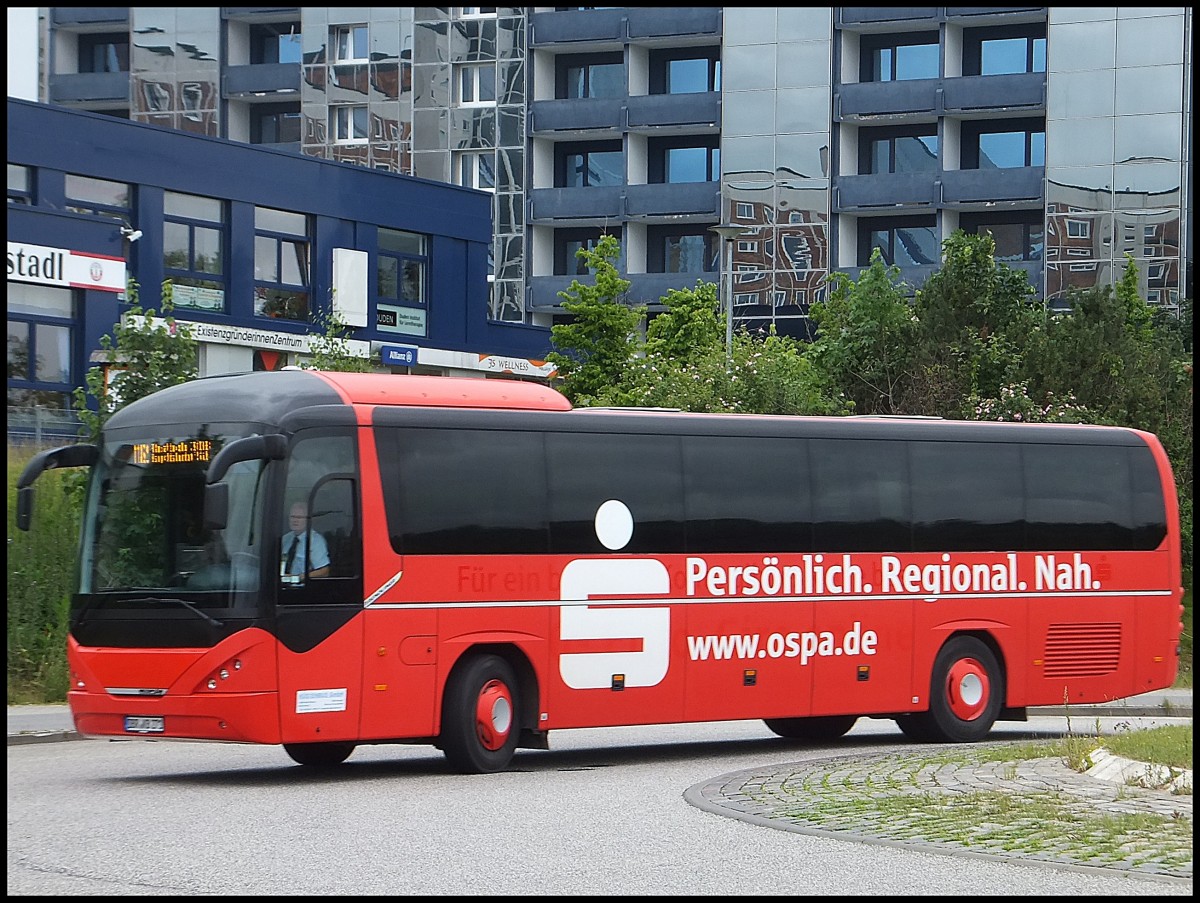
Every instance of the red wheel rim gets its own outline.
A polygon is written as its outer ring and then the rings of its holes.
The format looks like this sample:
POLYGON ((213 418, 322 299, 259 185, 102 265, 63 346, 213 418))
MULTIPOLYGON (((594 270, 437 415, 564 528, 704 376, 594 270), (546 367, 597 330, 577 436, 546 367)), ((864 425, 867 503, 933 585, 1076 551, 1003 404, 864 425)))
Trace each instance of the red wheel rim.
POLYGON ((513 721, 513 705, 511 693, 505 684, 498 680, 490 680, 481 688, 478 696, 476 710, 476 731, 481 744, 488 750, 495 751, 504 746, 510 734, 513 721))
POLYGON ((964 721, 972 721, 981 716, 986 709, 991 695, 990 681, 986 668, 978 661, 972 658, 965 658, 957 661, 952 665, 948 673, 946 691, 950 710, 955 716, 964 721))

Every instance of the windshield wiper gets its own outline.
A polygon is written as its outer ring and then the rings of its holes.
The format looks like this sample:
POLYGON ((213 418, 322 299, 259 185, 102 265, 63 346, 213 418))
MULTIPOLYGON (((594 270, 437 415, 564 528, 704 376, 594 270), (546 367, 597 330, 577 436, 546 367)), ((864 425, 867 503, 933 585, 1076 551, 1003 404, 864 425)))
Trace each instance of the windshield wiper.
POLYGON ((224 626, 223 622, 213 617, 199 608, 194 604, 184 599, 175 597, 148 597, 136 601, 152 604, 177 604, 185 608, 219 628, 224 626))

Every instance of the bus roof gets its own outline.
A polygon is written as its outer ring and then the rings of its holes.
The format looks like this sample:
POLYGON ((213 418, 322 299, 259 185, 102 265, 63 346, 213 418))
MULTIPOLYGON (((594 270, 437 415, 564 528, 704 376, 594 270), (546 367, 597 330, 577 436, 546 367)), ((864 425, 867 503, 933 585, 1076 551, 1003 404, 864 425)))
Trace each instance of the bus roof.
POLYGON ((331 384, 340 392, 347 403, 360 404, 567 411, 572 408, 571 403, 560 393, 541 384, 508 379, 462 378, 417 375, 311 371, 331 384))

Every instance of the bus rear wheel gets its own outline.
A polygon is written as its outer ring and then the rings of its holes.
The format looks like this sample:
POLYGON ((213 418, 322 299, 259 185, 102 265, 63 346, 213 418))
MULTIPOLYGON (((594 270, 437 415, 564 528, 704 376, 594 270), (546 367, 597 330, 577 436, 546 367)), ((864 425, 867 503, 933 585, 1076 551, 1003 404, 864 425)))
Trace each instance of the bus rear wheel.
POLYGON ((764 719, 764 724, 773 732, 781 737, 809 742, 824 742, 838 739, 848 732, 857 721, 857 716, 817 716, 804 718, 764 719))
POLYGON ((439 745, 453 768, 462 773, 488 773, 500 771, 507 767, 515 751, 520 732, 517 718, 519 699, 516 678, 512 667, 499 655, 488 654, 475 657, 457 667, 448 682, 443 702, 442 725, 439 745))
POLYGON ((284 744, 284 751, 297 763, 305 766, 322 767, 329 767, 339 765, 349 757, 356 747, 354 743, 340 742, 284 744))
POLYGON ((1000 713, 1005 695, 1004 678, 997 660, 990 648, 978 638, 970 636, 957 636, 948 641, 939 652, 933 667, 928 711, 906 715, 911 732, 897 720, 906 735, 921 740, 933 742, 973 742, 983 739, 989 733, 1000 713))

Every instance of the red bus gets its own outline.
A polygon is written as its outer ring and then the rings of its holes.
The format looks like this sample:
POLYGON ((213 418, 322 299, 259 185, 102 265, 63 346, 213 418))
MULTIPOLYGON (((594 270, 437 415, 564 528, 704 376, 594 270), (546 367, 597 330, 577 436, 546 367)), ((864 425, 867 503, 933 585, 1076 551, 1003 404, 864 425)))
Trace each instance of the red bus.
POLYGON ((968 742, 984 738, 997 720, 1023 720, 1027 706, 1112 700, 1172 685, 1178 664, 1182 590, 1177 499, 1167 457, 1155 435, 1123 428, 882 418, 729 415, 577 408, 549 387, 513 381, 284 370, 195 380, 132 403, 109 418, 100 443, 43 451, 19 480, 18 524, 29 529, 34 479, 50 467, 91 467, 69 631, 70 705, 78 731, 88 736, 188 738, 281 745, 301 765, 337 765, 360 744, 433 743, 460 772, 502 771, 518 748, 546 748, 553 729, 760 718, 781 737, 827 742, 845 734, 859 717, 891 719, 915 741, 968 742), (297 566, 292 530, 305 538, 297 566))

